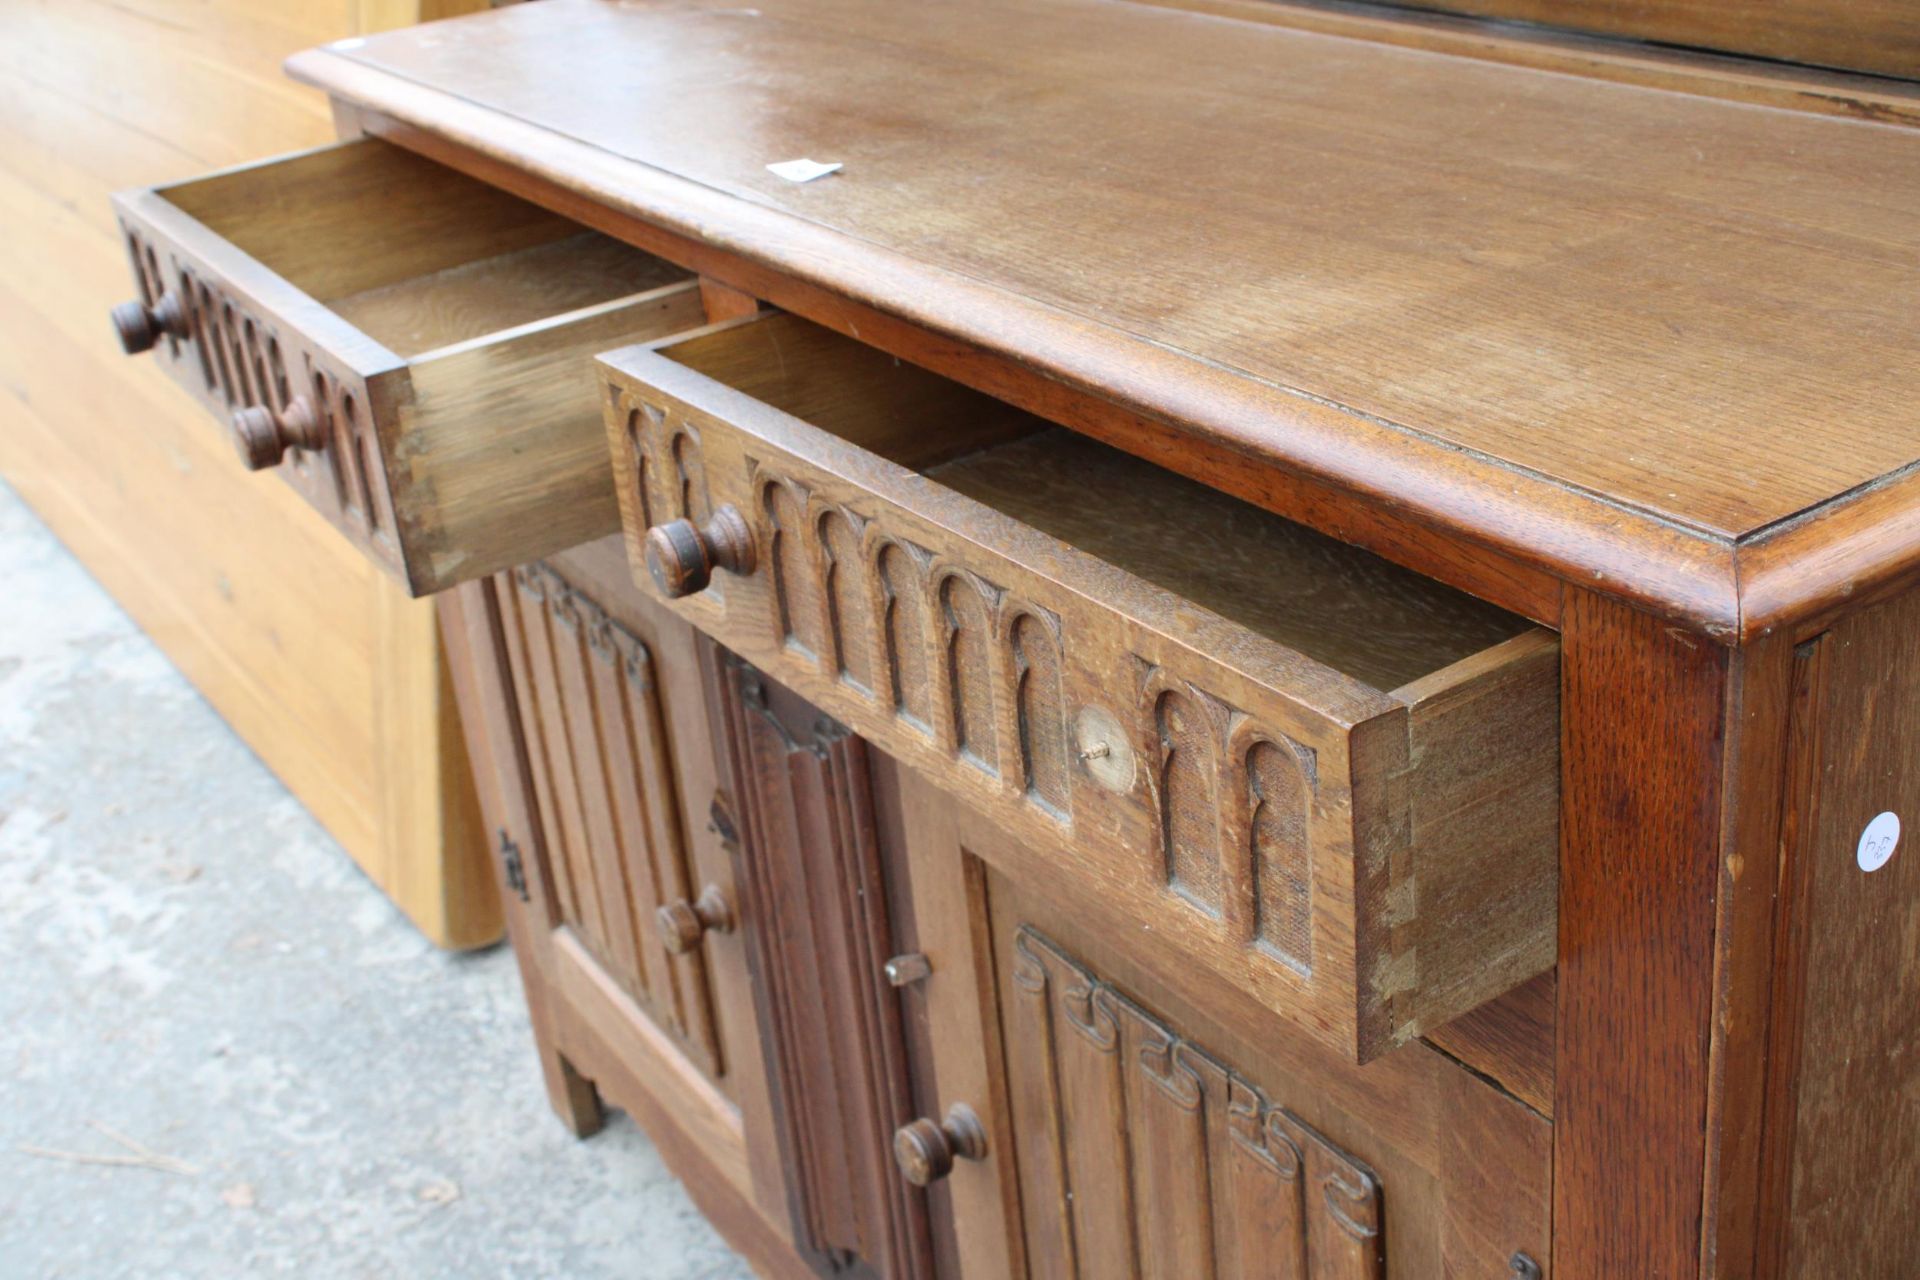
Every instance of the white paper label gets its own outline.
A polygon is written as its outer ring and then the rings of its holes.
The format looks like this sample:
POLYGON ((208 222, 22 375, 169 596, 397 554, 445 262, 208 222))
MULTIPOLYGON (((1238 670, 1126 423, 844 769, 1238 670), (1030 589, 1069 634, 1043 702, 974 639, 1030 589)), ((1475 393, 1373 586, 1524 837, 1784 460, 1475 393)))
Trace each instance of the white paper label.
POLYGON ((794 183, 806 183, 838 171, 842 168, 841 162, 823 163, 804 158, 769 164, 765 167, 777 176, 794 183))
POLYGON ((1878 870, 1890 860, 1899 840, 1901 825, 1898 815, 1888 810, 1879 814, 1869 822, 1859 838, 1856 854, 1857 862, 1862 871, 1870 873, 1878 870))

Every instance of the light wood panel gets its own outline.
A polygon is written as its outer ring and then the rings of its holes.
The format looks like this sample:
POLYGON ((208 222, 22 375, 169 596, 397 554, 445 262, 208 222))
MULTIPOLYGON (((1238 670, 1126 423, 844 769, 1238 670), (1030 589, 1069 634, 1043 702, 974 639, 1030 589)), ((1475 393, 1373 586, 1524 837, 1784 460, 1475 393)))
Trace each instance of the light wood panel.
POLYGON ((113 228, 108 192, 327 141, 332 131, 324 100, 284 81, 278 64, 289 52, 361 30, 359 6, 347 0, 258 5, 222 0, 196 6, 192 22, 163 0, 24 0, 0 10, 0 218, 10 228, 0 252, 0 470, 249 743, 430 938, 446 946, 472 946, 498 937, 500 922, 430 605, 414 602, 289 491, 245 475, 205 413, 155 371, 124 358, 103 316, 132 291, 124 248, 113 228))

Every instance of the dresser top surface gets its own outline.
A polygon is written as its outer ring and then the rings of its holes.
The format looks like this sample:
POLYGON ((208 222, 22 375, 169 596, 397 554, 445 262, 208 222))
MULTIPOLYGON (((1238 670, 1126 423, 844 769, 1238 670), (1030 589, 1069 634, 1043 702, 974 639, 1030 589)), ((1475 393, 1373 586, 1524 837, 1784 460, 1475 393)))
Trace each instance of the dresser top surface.
POLYGON ((1586 502, 1592 528, 1657 528, 1665 538, 1731 546, 1908 468, 1920 442, 1920 130, 1796 112, 1113 0, 956 4, 851 0, 549 0, 367 39, 294 61, 296 73, 351 98, 379 77, 500 118, 571 149, 532 160, 603 191, 631 187, 639 213, 662 180, 727 200, 700 213, 698 232, 795 272, 865 254, 864 299, 940 331, 1018 355, 1025 325, 1044 327, 1111 366, 1074 371, 1096 386, 1104 376, 1155 417, 1224 438, 1249 457, 1310 468, 1348 432, 1471 470, 1483 484, 1586 502), (802 157, 844 165, 835 175, 795 185, 765 166, 802 157), (1126 389, 1134 358, 1154 363, 1155 385, 1126 389), (1181 392, 1169 367, 1232 395, 1181 392))

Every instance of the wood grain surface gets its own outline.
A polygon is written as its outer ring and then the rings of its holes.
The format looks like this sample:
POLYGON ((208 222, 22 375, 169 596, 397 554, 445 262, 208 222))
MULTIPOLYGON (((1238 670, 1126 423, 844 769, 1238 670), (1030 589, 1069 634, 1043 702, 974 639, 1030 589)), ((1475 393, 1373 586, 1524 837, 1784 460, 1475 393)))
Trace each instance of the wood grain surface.
POLYGON ((1063 429, 1053 429, 934 467, 926 473, 941 483, 1250 629, 1378 687, 1393 689, 1521 633, 1527 621, 1323 535, 1063 429))
POLYGON ((1157 5, 1447 53, 1770 106, 1892 123, 1920 124, 1920 84, 1881 77, 1654 44, 1626 36, 1583 35, 1570 30, 1488 19, 1427 8, 1342 0, 1148 0, 1157 5))
POLYGON ((1920 1020, 1912 986, 1920 965, 1920 858, 1914 857, 1914 818, 1920 811, 1920 691, 1913 674, 1913 637, 1920 622, 1920 596, 1912 595, 1846 619, 1820 640, 1794 711, 1792 776, 1805 784, 1789 792, 1778 968, 1785 991, 1776 1006, 1775 1067, 1768 1080, 1772 1202, 1762 1204, 1762 1223, 1775 1229, 1758 1274, 1766 1276, 1887 1276, 1910 1273, 1918 1258, 1910 1209, 1920 1192, 1920 1073, 1913 1056, 1920 1020), (1886 811, 1901 818, 1906 828, 1885 865, 1867 871, 1857 858, 1865 827, 1886 811))
MULTIPOLYGON (((294 73, 370 107, 373 129, 560 204, 585 203, 649 249, 674 239, 685 264, 923 361, 1170 467, 1391 553, 1543 618, 1511 565, 1469 561, 1492 551, 1557 571, 1721 637, 1741 635, 1736 540, 1845 496, 1912 461, 1902 404, 1916 260, 1904 194, 1920 177, 1920 133, 1893 127, 1205 15, 1087 0, 924 13, 809 0, 748 13, 702 7, 550 3, 447 26, 431 43, 403 36, 293 59, 294 73), (848 164, 836 177, 794 187, 763 171, 772 156, 830 150, 848 164), (1391 522, 1422 519, 1466 543, 1435 556, 1391 522), (1362 528, 1317 485, 1390 506, 1362 528), (566 85, 514 69, 549 62, 578 70, 566 85), (1209 192, 1205 219, 1189 217, 1193 190, 1209 192)), ((1870 533, 1837 524, 1821 532, 1871 558, 1870 533)))
MULTIPOLYGON (((1905 417, 1918 236, 1905 210, 1920 189, 1920 134, 1149 7, 1079 1, 927 11, 796 0, 749 12, 717 4, 604 6, 562 0, 462 21, 422 36, 381 37, 345 57, 595 147, 609 168, 640 163, 966 279, 1103 332, 1115 356, 1145 341, 1242 374, 1267 389, 1267 415, 1233 432, 1251 450, 1285 453, 1289 403, 1321 402, 1721 537, 1739 537, 1913 461, 1905 417), (841 174, 799 187, 766 173, 767 162, 815 152, 846 163, 841 174), (527 66, 568 66, 566 78, 525 75, 527 66)), ((939 296, 914 300, 937 318, 939 296)))
POLYGON ((1418 7, 1573 28, 1671 44, 1700 47, 1790 61, 1864 70, 1895 76, 1920 78, 1920 10, 1904 0, 1479 0, 1442 0, 1418 7))
POLYGON ((1708 1093, 1708 1060, 1729 658, 1725 651, 1591 594, 1574 592, 1563 609, 1560 899, 1554 1166, 1554 1247, 1561 1280, 1695 1276, 1700 1262, 1708 1093))
POLYGON ((658 259, 596 233, 581 232, 561 240, 488 257, 331 300, 329 305, 342 317, 400 355, 412 357, 431 350, 674 283, 685 275, 658 259))
POLYGON ((325 302, 573 235, 578 229, 565 220, 464 175, 451 174, 416 155, 369 140, 357 140, 286 156, 275 156, 160 188, 162 198, 308 295, 325 302))

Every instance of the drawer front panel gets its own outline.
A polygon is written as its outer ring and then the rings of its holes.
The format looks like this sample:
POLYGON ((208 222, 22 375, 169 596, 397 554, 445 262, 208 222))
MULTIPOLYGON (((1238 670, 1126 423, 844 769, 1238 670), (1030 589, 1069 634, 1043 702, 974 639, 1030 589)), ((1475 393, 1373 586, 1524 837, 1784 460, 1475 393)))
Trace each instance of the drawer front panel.
POLYGON ((672 954, 663 940, 657 914, 671 903, 696 901, 702 890, 691 874, 654 659, 648 645, 550 568, 536 563, 497 578, 503 635, 523 732, 544 848, 559 915, 609 976, 712 1078, 724 1073, 709 968, 702 948, 672 954))
POLYGON ((157 309, 171 300, 180 310, 179 332, 163 332, 153 350, 167 372, 223 423, 241 409, 257 406, 285 414, 297 397, 307 397, 318 420, 313 446, 292 448, 279 473, 313 505, 385 566, 400 572, 394 516, 372 426, 369 383, 399 363, 302 301, 296 291, 267 279, 262 299, 205 260, 231 252, 175 225, 169 210, 142 217, 140 206, 130 201, 121 206, 121 220, 142 305, 157 309), (285 313, 306 314, 304 327, 285 313), (195 252, 180 241, 202 240, 195 252))
POLYGON ((608 481, 590 356, 600 350, 689 328, 705 321, 696 283, 676 268, 383 142, 365 139, 164 188, 126 192, 115 198, 139 300, 114 312, 129 351, 150 349, 176 380, 229 427, 248 467, 275 470, 373 557, 422 595, 615 532, 618 514, 608 481))
POLYGON ((1028 864, 1362 1061, 1552 965, 1557 647, 1545 633, 1528 633, 1432 680, 1411 699, 1378 691, 1245 630, 915 474, 651 352, 603 358, 617 481, 638 580, 649 528, 680 516, 702 524, 726 506, 743 513, 753 547, 750 572, 715 574, 709 588, 676 603, 686 617, 1012 832, 1028 864))

